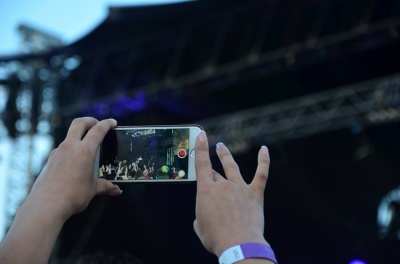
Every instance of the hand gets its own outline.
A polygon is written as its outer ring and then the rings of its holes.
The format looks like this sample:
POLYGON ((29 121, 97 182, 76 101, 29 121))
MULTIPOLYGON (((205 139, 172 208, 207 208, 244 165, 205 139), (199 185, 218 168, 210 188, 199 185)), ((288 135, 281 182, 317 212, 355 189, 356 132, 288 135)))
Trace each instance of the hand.
POLYGON ((120 195, 121 191, 117 186, 104 179, 100 179, 94 175, 95 156, 99 145, 108 131, 117 125, 116 121, 111 119, 101 121, 88 117, 75 119, 72 123, 65 140, 60 144, 58 148, 52 151, 48 161, 32 188, 30 193, 18 211, 11 227, 0 246, 0 262, 5 264, 24 263, 47 263, 58 235, 64 223, 71 215, 83 211, 96 194, 120 195))
POLYGON ((232 246, 247 242, 255 242, 268 244, 263 236, 264 230, 264 218, 263 209, 264 191, 268 176, 270 161, 268 150, 264 145, 260 150, 258 156, 258 166, 252 183, 248 185, 244 181, 237 165, 227 147, 221 143, 217 143, 217 154, 223 166, 226 175, 226 179, 212 169, 209 154, 209 149, 206 135, 203 130, 197 138, 195 150, 196 152, 197 192, 196 205, 196 219, 194 222, 194 228, 196 233, 207 250, 219 257, 224 250, 232 246))
POLYGON ((67 218, 72 215, 80 212, 84 210, 95 195, 100 194, 118 195, 122 193, 119 187, 108 181, 94 176, 94 166, 96 153, 98 148, 104 137, 109 130, 117 125, 117 122, 113 119, 104 120, 100 122, 94 118, 88 117, 76 118, 72 123, 65 139, 58 147, 52 151, 47 163, 33 186, 30 196, 46 202, 54 207, 53 209, 60 213, 67 218))

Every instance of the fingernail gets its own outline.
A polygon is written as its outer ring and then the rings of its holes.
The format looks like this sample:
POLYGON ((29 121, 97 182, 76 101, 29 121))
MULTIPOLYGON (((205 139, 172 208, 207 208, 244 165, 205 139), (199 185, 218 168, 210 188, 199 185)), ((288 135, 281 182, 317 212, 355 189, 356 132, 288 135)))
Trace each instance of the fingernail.
POLYGON ((207 140, 207 136, 205 132, 206 131, 202 131, 198 134, 200 135, 198 136, 200 141, 202 142, 206 142, 207 140))
POLYGON ((114 188, 110 191, 110 195, 118 195, 122 194, 123 191, 118 187, 120 186, 114 185, 114 188))
POLYGON ((217 151, 218 150, 223 150, 225 147, 224 143, 220 142, 216 144, 217 151))
POLYGON ((109 118, 110 120, 116 123, 118 122, 113 118, 109 118))
POLYGON ((261 148, 262 153, 266 155, 269 155, 269 153, 268 149, 264 144, 261 148))

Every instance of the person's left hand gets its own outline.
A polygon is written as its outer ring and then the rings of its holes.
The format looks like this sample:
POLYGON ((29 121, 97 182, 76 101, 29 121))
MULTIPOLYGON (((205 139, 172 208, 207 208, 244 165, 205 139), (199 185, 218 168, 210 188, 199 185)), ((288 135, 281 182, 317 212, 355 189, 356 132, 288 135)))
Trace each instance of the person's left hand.
POLYGON ((197 177, 196 216, 194 223, 194 229, 205 248, 210 252, 219 257, 223 251, 233 246, 249 242, 259 243, 269 245, 264 236, 264 192, 269 173, 270 159, 269 152, 266 146, 262 146, 258 153, 258 164, 255 175, 250 185, 244 181, 239 168, 228 148, 222 143, 216 144, 217 154, 222 164, 226 178, 217 172, 213 170, 209 154, 209 148, 206 134, 203 130, 199 135, 196 141, 196 158, 195 162, 197 177))
POLYGON ((35 183, 29 197, 46 203, 46 206, 50 206, 64 217, 67 218, 74 214, 82 212, 88 205, 94 196, 100 194, 118 195, 122 193, 118 186, 104 179, 100 179, 94 175, 94 168, 96 153, 100 144, 108 131, 112 128, 116 127, 117 123, 115 119, 108 119, 100 121, 90 117, 74 119, 68 131, 66 138, 59 146, 51 152, 47 163, 35 183))

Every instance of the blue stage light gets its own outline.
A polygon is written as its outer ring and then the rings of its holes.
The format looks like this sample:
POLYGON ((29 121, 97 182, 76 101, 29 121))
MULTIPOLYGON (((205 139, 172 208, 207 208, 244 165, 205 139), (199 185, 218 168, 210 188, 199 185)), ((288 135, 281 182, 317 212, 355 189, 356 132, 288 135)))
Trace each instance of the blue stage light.
POLYGON ((360 260, 356 259, 357 260, 353 260, 348 263, 350 264, 368 264, 364 261, 360 260))

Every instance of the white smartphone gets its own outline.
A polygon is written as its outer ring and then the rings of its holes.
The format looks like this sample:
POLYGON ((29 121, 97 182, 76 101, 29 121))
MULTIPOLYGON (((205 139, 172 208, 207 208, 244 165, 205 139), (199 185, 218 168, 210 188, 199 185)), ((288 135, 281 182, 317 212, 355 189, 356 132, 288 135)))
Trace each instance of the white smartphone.
POLYGON ((194 151, 196 138, 202 129, 199 125, 172 125, 170 126, 121 126, 109 131, 105 137, 97 153, 95 168, 95 176, 109 180, 113 182, 120 183, 159 182, 190 182, 196 180, 195 163, 195 155, 194 151))

